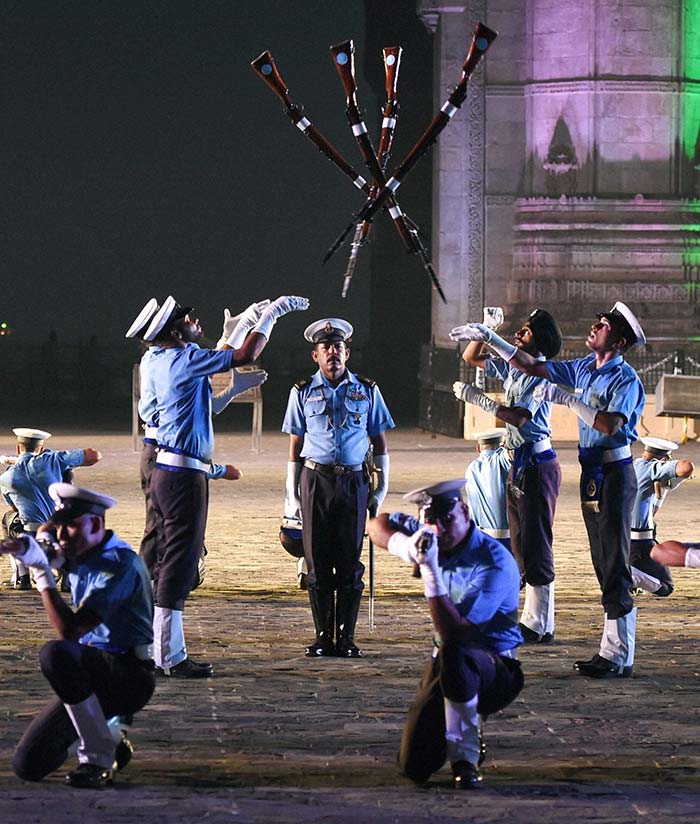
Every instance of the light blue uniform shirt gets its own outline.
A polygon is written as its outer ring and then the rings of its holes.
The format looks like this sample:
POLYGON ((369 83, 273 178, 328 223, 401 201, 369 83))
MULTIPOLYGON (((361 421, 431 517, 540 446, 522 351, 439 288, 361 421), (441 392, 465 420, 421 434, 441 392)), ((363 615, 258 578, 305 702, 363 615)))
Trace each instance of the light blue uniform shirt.
POLYGON ((153 388, 157 402, 158 445, 171 451, 193 457, 205 462, 210 462, 214 443, 211 415, 211 386, 210 375, 231 370, 233 350, 215 350, 201 349, 195 344, 188 344, 183 348, 151 347, 151 357, 142 365, 146 379, 153 388))
POLYGON ((87 607, 102 619, 102 623, 80 638, 80 643, 112 652, 125 652, 137 646, 153 643, 153 599, 149 574, 141 558, 112 531, 108 531, 106 540, 103 546, 94 550, 66 567, 74 607, 87 607))
POLYGON ((58 451, 47 449, 39 453, 24 453, 17 458, 16 463, 8 468, 0 477, 0 487, 5 501, 16 509, 23 524, 32 523, 43 523, 50 518, 55 508, 55 504, 48 494, 49 484, 62 481, 63 472, 83 464, 84 460, 84 450, 58 451))
POLYGON ((625 421, 615 435, 605 435, 578 419, 580 446, 585 448, 596 447, 611 449, 627 445, 637 440, 636 427, 644 409, 645 395, 643 385, 636 371, 620 356, 615 357, 600 368, 596 369, 596 356, 592 353, 586 357, 569 361, 547 361, 547 368, 553 382, 572 387, 581 400, 595 409, 620 414, 625 421))
MULTIPOLYGON (((653 505, 655 498, 655 482, 659 482, 664 487, 668 489, 675 489, 686 479, 676 477, 677 460, 662 461, 655 459, 638 458, 634 462, 634 467, 637 478, 638 488, 632 512, 632 529, 639 531, 654 530, 654 514, 653 505)), ((658 502, 659 507, 662 502, 658 502)))
POLYGON ((467 467, 465 474, 466 482, 465 486, 470 514, 477 526, 483 529, 509 530, 506 501, 506 481, 512 465, 512 461, 506 448, 500 447, 496 449, 483 449, 467 467))
POLYGON ((139 364, 140 384, 140 395, 138 405, 138 413, 140 418, 146 426, 153 427, 158 427, 157 401, 152 379, 151 371, 149 370, 148 365, 153 353, 153 348, 149 347, 143 355, 139 364))
MULTIPOLYGON (((495 539, 485 534, 473 524, 461 548, 447 558, 440 556, 439 565, 448 595, 462 617, 474 625, 464 631, 464 643, 501 653, 514 649, 524 641, 518 626, 520 574, 517 564, 511 552, 495 539)), ((417 519, 402 513, 393 513, 388 516, 391 524, 405 534, 412 534, 422 526, 417 519)), ((440 646, 440 638, 436 635, 435 644, 440 646)))
POLYGON ((376 437, 395 425, 377 386, 371 386, 358 380, 348 369, 338 386, 333 388, 318 369, 309 382, 300 389, 292 387, 282 427, 282 432, 304 437, 301 457, 311 459, 322 464, 347 465, 358 465, 362 463, 368 447, 368 437, 376 437))
MULTIPOLYGON (((531 418, 518 428, 506 422, 507 436, 506 440, 508 448, 515 449, 526 443, 535 443, 551 436, 551 402, 544 400, 547 381, 543 378, 528 375, 510 366, 501 358, 488 358, 484 367, 487 376, 500 378, 503 382, 506 399, 505 405, 509 407, 518 407, 530 412, 531 418)), ((540 357, 538 361, 544 362, 546 358, 540 357)))

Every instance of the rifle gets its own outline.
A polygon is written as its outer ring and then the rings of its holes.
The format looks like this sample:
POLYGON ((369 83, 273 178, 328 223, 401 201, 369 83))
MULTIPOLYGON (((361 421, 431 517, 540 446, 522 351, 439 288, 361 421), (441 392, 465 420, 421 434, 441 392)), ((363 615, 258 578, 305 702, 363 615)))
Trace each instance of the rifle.
POLYGON ((475 28, 470 47, 462 67, 462 73, 459 81, 425 131, 385 185, 375 197, 368 199, 353 221, 342 233, 331 248, 333 251, 340 246, 358 221, 371 220, 376 213, 395 193, 407 175, 416 164, 429 150, 465 100, 467 91, 467 82, 488 49, 497 36, 497 32, 490 29, 482 23, 478 23, 475 28))
MULTIPOLYGON (((343 157, 314 125, 304 116, 302 108, 291 99, 288 88, 282 79, 274 60, 269 50, 264 50, 250 65, 272 91, 282 100, 286 113, 292 121, 309 140, 344 174, 360 189, 370 198, 372 194, 372 187, 343 157)), ((396 217, 392 216, 396 225, 396 217)), ((408 251, 415 251, 411 247, 408 251)), ((411 226, 416 226, 411 221, 411 226)))
MULTIPOLYGON (((374 182, 370 194, 370 199, 386 186, 385 167, 388 160, 396 119, 391 116, 383 118, 382 131, 384 145, 380 142, 379 153, 375 153, 358 105, 354 57, 354 44, 351 39, 330 47, 334 62, 346 94, 346 116, 374 182), (379 158, 383 158, 384 168, 380 162, 379 158), (389 120, 385 129, 384 120, 389 120)), ((408 252, 419 255, 440 297, 446 302, 444 293, 419 236, 417 226, 403 214, 395 197, 391 195, 387 199, 388 210, 408 252)), ((387 91, 387 108, 392 116, 398 107, 396 100, 396 86, 401 49, 384 50, 385 72, 385 83, 387 91)), ((359 248, 369 233, 370 221, 362 220, 357 223, 351 247, 351 253, 345 275, 342 296, 346 295, 354 269, 359 248)), ((324 264, 331 257, 337 246, 325 253, 324 264)))
MULTIPOLYGON (((396 99, 396 88, 402 50, 401 47, 388 47, 383 49, 383 58, 385 69, 385 85, 387 98, 383 113, 383 118, 377 155, 381 169, 385 173, 390 153, 398 111, 398 103, 396 99)), ((341 297, 346 297, 354 271, 360 246, 367 241, 372 225, 370 221, 364 221, 357 224, 353 238, 350 245, 350 254, 344 277, 343 287, 341 297)), ((370 191, 373 198, 376 194, 377 188, 375 184, 370 191)))

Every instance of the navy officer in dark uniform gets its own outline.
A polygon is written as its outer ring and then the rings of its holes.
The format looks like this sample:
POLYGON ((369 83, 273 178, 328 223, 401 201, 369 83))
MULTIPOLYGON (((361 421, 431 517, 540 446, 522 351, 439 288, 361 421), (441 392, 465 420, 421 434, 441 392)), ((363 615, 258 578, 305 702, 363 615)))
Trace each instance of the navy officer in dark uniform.
POLYGON ((39 529, 36 538, 52 534, 52 545, 48 555, 37 540, 28 534, 0 544, 0 551, 18 556, 30 569, 47 615, 59 638, 44 645, 39 654, 40 665, 56 696, 33 720, 18 745, 12 762, 16 774, 23 779, 36 782, 63 765, 69 749, 78 738, 78 768, 68 774, 66 782, 73 787, 96 789, 111 783, 115 756, 119 762, 118 744, 105 719, 137 712, 150 700, 155 683, 151 656, 153 601, 149 577, 141 558, 112 531, 105 528, 105 511, 116 502, 105 495, 64 483, 55 483, 48 488, 56 506, 50 520, 39 529), (51 568, 58 565, 67 572, 75 612, 61 599, 51 568))
POLYGON ((345 367, 351 351, 347 345, 354 329, 347 321, 337 318, 324 318, 309 325, 303 334, 313 345, 312 358, 319 368, 311 378, 297 383, 291 390, 282 430, 291 436, 285 506, 285 516, 290 517, 296 512, 301 523, 304 553, 307 569, 306 580, 316 635, 315 641, 306 648, 306 656, 360 657, 361 653, 354 641, 355 627, 362 595, 364 566, 360 560, 367 509, 375 513, 383 501, 389 482, 389 459, 384 431, 395 425, 375 382, 352 373, 345 367), (370 497, 368 473, 362 464, 368 449, 368 438, 373 448, 375 464, 380 480, 370 497))
POLYGON ((512 367, 531 375, 551 380, 546 399, 570 407, 579 418, 579 461, 582 468, 580 486, 583 518, 588 535, 592 560, 602 593, 601 600, 605 613, 600 650, 588 660, 575 661, 574 668, 579 675, 596 678, 631 677, 633 670, 635 645, 636 611, 631 593, 633 582, 629 565, 632 511, 638 486, 629 446, 637 439, 636 427, 644 409, 645 392, 638 374, 624 359, 624 355, 632 346, 645 343, 646 339, 640 323, 629 307, 618 300, 610 310, 599 314, 585 342, 591 354, 575 360, 544 362, 510 344, 482 324, 468 324, 451 330, 452 340, 478 340, 486 343, 512 367), (574 394, 559 388, 557 383, 574 388, 574 394))
POLYGON ((483 718, 509 705, 522 688, 524 680, 516 652, 523 639, 518 624, 519 568, 511 552, 495 539, 481 531, 471 519, 467 504, 463 500, 464 480, 460 479, 438 483, 410 492, 403 498, 419 505, 419 519, 403 513, 383 514, 368 522, 369 538, 407 563, 418 563, 435 632, 434 650, 409 713, 398 758, 401 771, 415 782, 423 782, 442 767, 446 759, 450 760, 455 788, 470 789, 481 786, 482 777, 479 767, 486 753, 480 733, 483 718))

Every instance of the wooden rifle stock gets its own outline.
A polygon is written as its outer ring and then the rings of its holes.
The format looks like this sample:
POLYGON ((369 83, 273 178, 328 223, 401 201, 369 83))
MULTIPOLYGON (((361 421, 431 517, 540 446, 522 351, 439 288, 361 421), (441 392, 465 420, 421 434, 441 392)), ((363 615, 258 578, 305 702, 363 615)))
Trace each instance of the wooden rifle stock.
POLYGON ((312 123, 305 117, 301 108, 293 102, 289 94, 288 88, 282 79, 271 53, 267 50, 250 63, 253 69, 276 95, 281 99, 285 107, 285 111, 292 121, 308 139, 316 145, 319 150, 359 188, 369 196, 371 192, 371 186, 342 156, 312 123))
MULTIPOLYGON (((354 44, 351 39, 330 47, 334 63, 346 94, 346 113, 349 123, 374 182, 370 196, 386 187, 385 175, 371 142, 357 102, 357 88, 354 58, 354 44)), ((408 252, 414 254, 419 254, 425 265, 427 258, 427 253, 411 223, 407 220, 394 196, 390 194, 386 199, 393 222, 408 252)), ((357 224, 351 247, 351 252, 345 275, 342 296, 346 295, 355 266, 359 248, 369 233, 369 220, 359 220, 357 224)), ((385 76, 388 95, 387 106, 393 107, 395 100, 398 66, 394 67, 395 59, 385 63, 385 76)), ((446 300, 434 270, 428 259, 426 269, 442 299, 446 300)), ((393 128, 385 130, 383 122, 382 136, 388 139, 393 136, 393 128)), ((388 158, 388 154, 380 146, 380 151, 388 158)))

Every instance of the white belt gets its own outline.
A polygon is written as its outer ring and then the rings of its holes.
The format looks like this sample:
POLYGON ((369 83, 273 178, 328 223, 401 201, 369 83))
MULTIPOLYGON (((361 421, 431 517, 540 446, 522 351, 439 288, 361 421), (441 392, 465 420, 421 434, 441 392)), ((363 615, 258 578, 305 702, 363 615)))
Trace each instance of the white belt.
POLYGON ((154 440, 157 440, 158 428, 156 427, 145 425, 144 428, 144 437, 154 440))
POLYGON ((166 465, 181 468, 193 469, 208 473, 211 468, 211 464, 204 462, 192 457, 162 450, 157 450, 156 464, 166 465))
POLYGON ((653 539, 654 535, 653 530, 639 530, 631 529, 631 534, 632 540, 640 540, 653 539))
POLYGON ((629 445, 625 445, 620 447, 611 449, 604 449, 602 456, 602 463, 610 463, 618 461, 631 456, 631 449, 629 445))
POLYGON ((537 454, 546 451, 553 449, 552 448, 551 442, 550 438, 546 438, 533 444, 532 450, 533 454, 537 454))
POLYGON ((490 536, 497 539, 508 538, 510 537, 509 529, 494 529, 490 528, 480 527, 481 531, 490 536))

